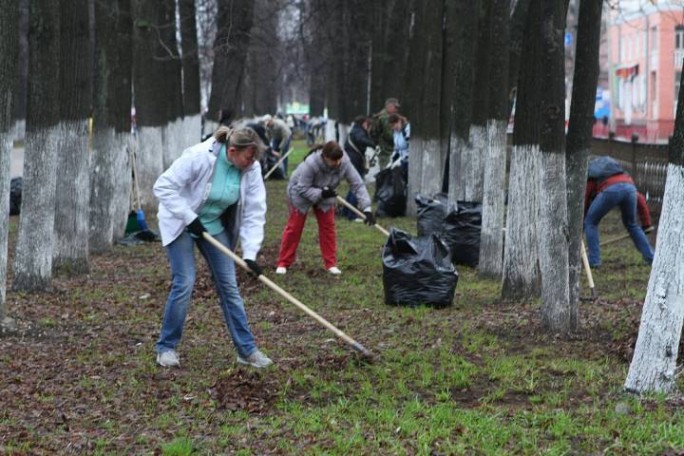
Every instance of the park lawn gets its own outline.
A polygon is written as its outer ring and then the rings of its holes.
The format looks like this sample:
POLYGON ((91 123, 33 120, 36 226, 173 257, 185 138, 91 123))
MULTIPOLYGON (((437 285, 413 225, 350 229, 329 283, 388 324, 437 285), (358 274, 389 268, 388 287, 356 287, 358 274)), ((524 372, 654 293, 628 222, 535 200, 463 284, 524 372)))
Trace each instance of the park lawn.
MULTIPOLYGON (((599 300, 581 302, 581 330, 568 341, 544 333, 540 326, 539 302, 510 303, 499 300, 499 283, 479 279, 475 271, 462 265, 454 305, 443 309, 394 307, 384 304, 381 253, 385 237, 377 230, 341 219, 337 220, 340 277, 329 276, 322 268, 313 217, 306 227, 296 263, 284 277, 273 274, 286 213, 285 181, 268 181, 267 233, 260 259, 271 279, 374 353, 374 359, 366 360, 314 320, 242 271, 238 275, 250 322, 261 348, 276 361, 270 369, 258 370, 238 366, 203 262, 180 349, 182 368, 170 370, 155 366, 154 346, 169 285, 167 261, 161 245, 117 246, 108 254, 92 256, 92 273, 78 278, 56 273, 53 293, 32 294, 7 293, 8 311, 17 321, 18 329, 0 334, 0 454, 160 454, 164 455, 215 454, 259 455, 270 454, 402 455, 599 454, 623 455, 674 454, 684 451, 684 413, 681 398, 658 396, 637 398, 622 391, 636 334, 649 273, 628 239, 604 248, 604 265, 594 274, 599 300)), ((614 213, 600 226, 605 239, 624 233, 614 213)), ((415 233, 415 219, 380 219, 380 223, 415 233)), ((299 141, 289 169, 306 154, 299 141)), ((12 252, 18 220, 13 216, 10 245, 12 252)), ((147 211, 148 220, 154 227, 154 212, 147 211)), ((590 296, 583 279, 583 296, 590 296)))

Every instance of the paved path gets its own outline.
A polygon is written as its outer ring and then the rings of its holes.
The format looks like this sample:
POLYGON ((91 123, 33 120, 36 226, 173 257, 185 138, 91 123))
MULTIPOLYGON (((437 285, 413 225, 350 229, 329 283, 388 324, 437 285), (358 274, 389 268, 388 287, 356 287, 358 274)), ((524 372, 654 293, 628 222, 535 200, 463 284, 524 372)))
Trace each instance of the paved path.
POLYGON ((11 161, 11 178, 22 176, 23 172, 24 152, 24 148, 22 147, 20 148, 14 148, 12 152, 11 161))

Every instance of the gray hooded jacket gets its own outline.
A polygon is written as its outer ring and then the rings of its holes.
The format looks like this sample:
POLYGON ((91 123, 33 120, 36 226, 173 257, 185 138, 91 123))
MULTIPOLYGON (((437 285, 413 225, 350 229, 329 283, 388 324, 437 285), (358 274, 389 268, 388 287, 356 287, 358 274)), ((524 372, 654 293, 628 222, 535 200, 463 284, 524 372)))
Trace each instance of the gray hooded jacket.
POLYGON ((322 156, 322 151, 319 150, 309 155, 296 169, 290 178, 287 189, 287 195, 290 202, 299 212, 306 213, 313 205, 325 212, 335 206, 335 198, 321 198, 322 187, 327 186, 335 190, 342 179, 346 179, 359 202, 358 206, 364 211, 371 209, 371 200, 361 177, 352 165, 348 156, 344 154, 339 168, 330 168, 325 162, 322 156))

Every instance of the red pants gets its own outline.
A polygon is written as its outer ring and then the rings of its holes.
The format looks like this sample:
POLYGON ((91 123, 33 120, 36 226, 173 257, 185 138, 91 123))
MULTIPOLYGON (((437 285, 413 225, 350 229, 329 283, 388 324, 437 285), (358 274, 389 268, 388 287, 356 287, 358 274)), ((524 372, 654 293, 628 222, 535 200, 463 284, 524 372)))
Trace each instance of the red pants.
MULTIPOLYGON (((289 204, 289 216, 282 237, 280 251, 277 266, 288 268, 294 262, 296 255, 296 251, 300 242, 307 216, 307 214, 303 214, 289 204)), ((336 248, 335 213, 334 207, 330 208, 326 213, 314 206, 313 211, 316 217, 318 225, 319 243, 324 263, 326 269, 337 265, 336 248)))

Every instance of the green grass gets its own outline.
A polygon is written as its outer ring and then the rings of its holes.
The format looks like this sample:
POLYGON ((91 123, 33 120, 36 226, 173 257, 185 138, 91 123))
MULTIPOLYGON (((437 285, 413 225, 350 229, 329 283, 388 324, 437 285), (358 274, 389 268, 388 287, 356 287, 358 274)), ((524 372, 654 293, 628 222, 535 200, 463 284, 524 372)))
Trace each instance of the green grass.
MULTIPOLYGON (((628 239, 604 249, 603 267, 593 273, 600 300, 581 304, 581 331, 569 341, 545 334, 541 329, 538 303, 501 303, 498 282, 479 279, 473 269, 458 266, 460 276, 454 305, 445 309, 393 307, 384 304, 381 256, 385 236, 375 229, 337 219, 340 277, 332 277, 323 270, 314 217, 308 221, 295 263, 286 276, 274 276, 280 236, 286 220, 285 181, 268 181, 268 227, 260 261, 271 279, 374 353, 374 362, 365 362, 337 337, 294 306, 241 272, 239 278, 251 325, 261 348, 274 359, 276 366, 261 372, 238 366, 205 267, 200 265, 197 284, 180 348, 182 369, 164 370, 154 364, 154 348, 169 282, 165 253, 159 245, 117 247, 109 254, 93 257, 89 276, 60 275, 54 279, 58 292, 35 295, 8 292, 8 310, 24 330, 0 337, 0 403, 0 454, 165 454, 421 455, 582 454, 645 455, 684 451, 684 412, 676 399, 658 396, 639 399, 621 392, 628 366, 630 341, 635 336, 649 273, 628 239)), ((600 225, 605 239, 624 232, 613 214, 600 225)), ((380 219, 382 225, 415 232, 415 219, 380 219)), ((297 142, 289 171, 307 153, 301 142, 297 142)))

